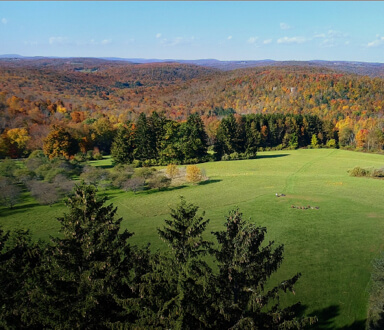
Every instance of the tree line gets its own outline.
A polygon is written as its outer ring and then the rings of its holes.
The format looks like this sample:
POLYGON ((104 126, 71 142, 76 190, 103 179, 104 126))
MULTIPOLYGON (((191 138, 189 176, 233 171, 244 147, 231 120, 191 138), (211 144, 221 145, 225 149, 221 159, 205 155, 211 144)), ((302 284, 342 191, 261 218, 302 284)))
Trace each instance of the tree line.
POLYGON ((198 213, 198 207, 181 198, 180 202, 171 212, 163 227, 158 229, 159 236, 170 248, 163 253, 152 252, 149 247, 138 247, 128 243, 132 233, 119 227, 123 218, 116 218, 116 207, 106 203, 106 198, 98 199, 95 186, 80 184, 67 199, 68 212, 57 219, 61 224, 60 237, 52 237, 49 243, 32 241, 30 233, 22 230, 11 233, 0 230, 0 326, 6 328, 33 328, 82 329, 127 328, 220 329, 301 328, 316 321, 315 317, 310 318, 298 316, 299 303, 284 307, 279 304, 279 297, 292 289, 300 276, 299 272, 287 280, 272 285, 268 279, 277 271, 283 260, 283 245, 275 246, 274 242, 264 243, 266 229, 245 221, 241 212, 236 208, 228 214, 223 229, 212 233, 215 241, 207 240, 205 233, 209 221, 198 213), (207 262, 208 258, 214 261, 216 271, 207 262))

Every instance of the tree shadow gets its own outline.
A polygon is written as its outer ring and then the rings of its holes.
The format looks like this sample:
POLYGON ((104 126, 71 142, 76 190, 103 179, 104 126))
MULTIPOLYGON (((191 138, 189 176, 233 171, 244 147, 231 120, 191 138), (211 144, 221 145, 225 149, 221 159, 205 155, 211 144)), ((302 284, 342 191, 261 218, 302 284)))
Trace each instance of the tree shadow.
POLYGON ((114 167, 116 165, 111 164, 109 165, 99 165, 94 167, 105 169, 109 169, 114 167))
POLYGON ((366 325, 366 320, 357 320, 349 325, 341 327, 336 327, 334 324, 336 318, 340 313, 340 306, 336 305, 332 305, 326 308, 314 311, 313 313, 309 314, 309 316, 315 316, 318 318, 318 322, 312 326, 308 326, 307 329, 316 329, 321 330, 326 329, 349 330, 364 330, 366 325))
POLYGON ((11 208, 5 208, 5 207, 0 210, 0 214, 3 216, 7 216, 20 213, 24 213, 30 209, 31 208, 38 206, 40 206, 40 204, 35 202, 35 203, 26 204, 20 205, 16 205, 11 208))
POLYGON ((274 158, 278 158, 282 157, 289 156, 289 154, 284 154, 268 155, 259 155, 259 153, 256 157, 256 159, 261 159, 266 158, 264 159, 274 158))
POLYGON ((221 182, 223 180, 217 179, 207 179, 209 180, 202 181, 198 183, 199 186, 204 185, 210 184, 213 183, 221 182))
POLYGON ((152 194, 157 193, 166 192, 183 189, 183 188, 188 187, 185 185, 181 185, 179 186, 169 187, 160 189, 160 190, 157 188, 147 188, 141 191, 136 193, 136 195, 143 194, 149 195, 152 194))

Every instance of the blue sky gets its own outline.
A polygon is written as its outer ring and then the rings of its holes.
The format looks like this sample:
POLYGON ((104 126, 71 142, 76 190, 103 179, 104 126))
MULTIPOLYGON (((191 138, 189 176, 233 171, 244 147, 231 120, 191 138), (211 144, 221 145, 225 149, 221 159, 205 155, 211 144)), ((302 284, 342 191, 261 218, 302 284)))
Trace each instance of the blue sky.
POLYGON ((28 56, 57 56, 147 58, 172 59, 202 59, 213 58, 221 60, 259 60, 263 59, 284 60, 340 60, 374 62, 384 62, 384 2, 378 1, 368 2, 364 1, 348 2, 272 1, 240 2, 236 1, 188 2, 180 1, 132 2, 90 1, 30 2, 0 1, 0 54, 18 54, 28 56))

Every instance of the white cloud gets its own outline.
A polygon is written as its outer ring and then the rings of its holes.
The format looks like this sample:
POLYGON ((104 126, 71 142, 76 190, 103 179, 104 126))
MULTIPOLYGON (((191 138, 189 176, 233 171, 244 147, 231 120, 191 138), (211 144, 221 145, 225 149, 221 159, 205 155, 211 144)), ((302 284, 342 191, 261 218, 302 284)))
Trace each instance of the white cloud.
POLYGON ((2 24, 6 25, 8 22, 9 21, 5 18, 2 18, 1 20, 2 24))
POLYGON ((308 41, 305 37, 301 37, 297 36, 295 37, 287 37, 279 38, 277 41, 277 43, 282 44, 293 44, 291 43, 301 44, 307 41, 308 41))
POLYGON ((377 39, 373 41, 368 43, 367 46, 368 47, 376 47, 380 46, 384 44, 384 37, 379 37, 381 36, 377 35, 377 39))
POLYGON ((252 44, 254 44, 258 39, 258 37, 250 37, 247 41, 247 43, 252 44))
POLYGON ((323 33, 318 34, 314 35, 314 38, 326 38, 326 35, 323 33))
POLYGON ((232 38, 232 36, 228 36, 227 39, 227 40, 231 40, 232 38))
POLYGON ((105 39, 101 41, 101 43, 102 45, 106 45, 111 44, 112 40, 110 39, 105 39))
POLYGON ((268 44, 272 43, 272 39, 267 39, 263 41, 263 44, 268 44))
POLYGON ((331 39, 327 38, 325 39, 320 43, 320 47, 326 48, 335 47, 336 45, 335 41, 332 37, 331 39))
POLYGON ((157 40, 158 39, 162 37, 162 34, 161 33, 157 33, 156 36, 157 40))
POLYGON ((329 30, 328 31, 328 36, 331 38, 343 38, 348 36, 349 35, 340 31, 332 30, 333 29, 329 30))
POLYGON ((50 37, 49 40, 49 44, 52 45, 64 44, 68 42, 68 38, 66 37, 50 37))
POLYGON ((286 23, 282 22, 280 24, 280 28, 283 30, 287 30, 291 29, 291 26, 286 23))
POLYGON ((31 46, 37 46, 38 44, 38 42, 34 41, 24 41, 24 43, 23 41, 24 45, 31 46))

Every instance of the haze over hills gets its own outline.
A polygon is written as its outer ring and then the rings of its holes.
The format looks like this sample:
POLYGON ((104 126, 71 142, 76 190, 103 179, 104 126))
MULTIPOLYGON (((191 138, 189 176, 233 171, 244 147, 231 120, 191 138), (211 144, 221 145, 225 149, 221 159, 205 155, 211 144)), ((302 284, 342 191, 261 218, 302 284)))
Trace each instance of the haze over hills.
MULTIPOLYGON (((259 60, 249 60, 227 61, 223 61, 215 59, 208 59, 186 60, 179 59, 133 58, 107 57, 92 57, 88 59, 123 62, 128 62, 134 64, 165 63, 173 63, 190 64, 227 71, 238 69, 267 66, 302 66, 323 67, 338 71, 374 77, 384 77, 384 63, 373 62, 341 61, 330 61, 320 60, 298 61, 291 60, 283 61, 277 61, 269 59, 259 60)), ((0 59, 5 60, 15 60, 28 59, 28 60, 49 58, 50 59, 63 59, 76 58, 78 57, 34 56, 24 56, 16 54, 5 54, 0 55, 0 59)))

